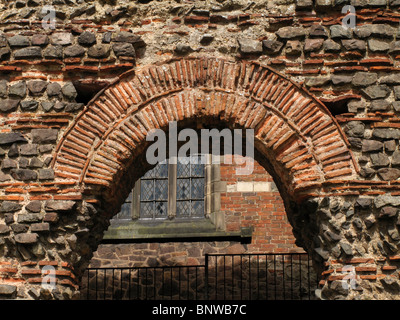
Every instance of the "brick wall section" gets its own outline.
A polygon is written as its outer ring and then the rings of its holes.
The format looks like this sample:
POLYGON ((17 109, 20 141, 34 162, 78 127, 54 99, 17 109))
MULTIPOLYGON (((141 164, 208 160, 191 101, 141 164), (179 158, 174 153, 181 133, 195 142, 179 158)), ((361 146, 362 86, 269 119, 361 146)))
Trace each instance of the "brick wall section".
MULTIPOLYGON (((95 1, 57 5, 56 30, 44 30, 41 25, 43 0, 4 3, 0 19, 0 160, 0 250, 2 263, 17 269, 18 278, 1 275, 1 296, 38 298, 31 290, 37 289, 22 272, 22 261, 54 261, 73 265, 77 278, 90 259, 110 218, 104 208, 111 203, 116 213, 134 179, 127 176, 118 199, 114 186, 144 150, 131 145, 135 133, 140 136, 148 131, 139 125, 161 101, 161 115, 169 105, 181 111, 175 118, 190 117, 177 101, 199 106, 206 96, 213 97, 209 107, 221 106, 217 99, 252 99, 243 112, 269 110, 261 118, 231 116, 229 124, 260 120, 267 133, 277 133, 277 140, 259 130, 265 148, 259 145, 260 152, 273 164, 269 169, 280 189, 296 239, 312 254, 316 265, 328 272, 322 287, 323 296, 330 298, 368 298, 398 298, 400 293, 398 266, 399 146, 399 122, 400 81, 397 74, 399 61, 398 16, 399 7, 397 1, 350 1, 356 7, 357 29, 345 29, 340 26, 343 15, 337 1, 270 1, 251 4, 238 0, 235 5, 220 3, 210 6, 207 2, 174 4, 152 1, 146 4, 129 1, 99 3, 95 1), (373 259, 365 265, 358 265, 360 274, 359 288, 345 291, 335 272, 356 259, 373 259), (272 149, 293 136, 299 139, 292 145, 286 144, 287 158, 277 158, 281 150, 272 149), (292 172, 284 162, 311 159, 292 172), (269 98, 281 98, 281 105, 274 105, 256 95, 270 92, 269 98), (88 99, 115 80, 115 82, 89 104, 88 99), (290 117, 284 118, 286 107, 291 106, 290 117), (104 130, 117 124, 121 130, 104 130), (207 71, 195 67, 209 64, 207 71), (128 122, 117 122, 126 115, 128 122), (134 115, 128 113, 135 108, 139 111, 134 115), (156 98, 157 91, 166 95, 156 98), (307 132, 318 127, 320 131, 307 132)), ((208 108, 215 119, 222 120, 223 116, 208 108)), ((72 297, 76 291, 64 291, 64 298, 72 297)), ((166 121, 151 118, 152 123, 166 121)))

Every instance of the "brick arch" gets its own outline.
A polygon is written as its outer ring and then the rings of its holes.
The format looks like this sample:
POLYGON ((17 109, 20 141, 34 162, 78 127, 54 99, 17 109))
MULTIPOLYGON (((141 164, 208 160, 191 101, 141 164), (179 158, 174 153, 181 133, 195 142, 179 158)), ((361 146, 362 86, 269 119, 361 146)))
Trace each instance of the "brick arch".
POLYGON ((183 121, 189 119, 214 118, 224 123, 229 127, 255 128, 255 144, 257 149, 272 165, 277 176, 281 177, 284 187, 295 198, 321 186, 326 182, 354 179, 357 169, 346 139, 337 123, 325 106, 303 88, 270 68, 254 62, 237 62, 218 58, 198 57, 174 60, 158 65, 151 65, 125 74, 99 93, 83 110, 68 129, 60 141, 52 164, 57 178, 78 181, 84 188, 99 185, 110 189, 123 173, 127 162, 142 152, 146 135, 152 128, 166 128, 169 121, 183 121))

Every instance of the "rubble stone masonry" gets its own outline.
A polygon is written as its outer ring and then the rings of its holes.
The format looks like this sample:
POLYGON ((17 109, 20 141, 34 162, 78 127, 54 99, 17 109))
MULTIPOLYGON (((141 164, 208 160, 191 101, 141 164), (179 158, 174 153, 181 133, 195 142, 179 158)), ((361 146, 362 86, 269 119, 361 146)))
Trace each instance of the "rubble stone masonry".
MULTIPOLYGON (((275 201, 284 205, 287 220, 293 230, 287 237, 289 251, 296 245, 312 255, 315 269, 322 275, 320 286, 322 299, 400 299, 399 209, 400 203, 400 78, 399 74, 400 44, 400 2, 395 0, 286 0, 147 1, 37 0, 0 1, 0 297, 12 299, 78 299, 80 279, 98 247, 111 217, 118 212, 134 183, 149 168, 144 158, 147 133, 154 128, 167 129, 169 121, 177 121, 181 127, 218 127, 254 129, 257 164, 269 172, 281 197, 275 201), (55 269, 57 290, 47 290, 42 287, 44 265, 55 269), (346 4, 355 7, 355 28, 344 28, 342 8, 346 4), (56 18, 54 28, 49 27, 48 12, 41 9, 46 5, 53 5, 56 18), (354 266, 356 285, 348 286, 347 266, 354 266)), ((221 209, 244 203, 234 193, 256 187, 257 178, 226 185, 227 192, 221 194, 221 209)), ((249 210, 242 224, 255 227, 262 217, 249 210)), ((267 207, 269 199, 260 196, 251 200, 267 207)), ((272 223, 264 232, 273 238, 272 223)), ((227 226, 235 224, 235 215, 228 218, 227 226)), ((270 250, 265 243, 258 250, 270 250)), ((267 175, 263 182, 273 182, 267 175)))

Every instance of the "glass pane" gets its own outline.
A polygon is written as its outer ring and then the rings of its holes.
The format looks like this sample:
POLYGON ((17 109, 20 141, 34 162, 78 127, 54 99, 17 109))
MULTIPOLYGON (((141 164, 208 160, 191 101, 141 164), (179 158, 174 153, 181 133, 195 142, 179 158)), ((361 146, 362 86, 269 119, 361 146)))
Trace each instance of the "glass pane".
POLYGON ((154 199, 154 189, 153 191, 154 181, 152 180, 142 180, 141 183, 141 201, 149 201, 154 199))
POLYGON ((167 200, 168 198, 168 180, 156 180, 155 183, 155 199, 158 200, 167 200))
POLYGON ((122 205, 120 213, 115 217, 118 219, 130 219, 131 217, 131 210, 132 204, 129 202, 127 202, 122 205))
POLYGON ((190 215, 190 201, 178 201, 177 204, 176 209, 177 217, 189 217, 190 215))
POLYGON ((167 202, 156 202, 155 205, 155 218, 166 218, 168 214, 168 207, 167 202))
POLYGON ((177 177, 189 177, 190 175, 190 166, 189 162, 188 164, 181 163, 179 160, 177 163, 177 177))
POLYGON ((204 198, 204 179, 200 178, 193 178, 191 182, 191 198, 196 199, 200 199, 204 198))
POLYGON ((141 202, 140 205, 140 217, 143 218, 153 218, 153 202, 141 202))
POLYGON ((191 204, 191 216, 200 217, 204 217, 204 201, 192 201, 191 204))
POLYGON ((189 199, 190 197, 190 179, 177 179, 177 198, 178 200, 189 199))

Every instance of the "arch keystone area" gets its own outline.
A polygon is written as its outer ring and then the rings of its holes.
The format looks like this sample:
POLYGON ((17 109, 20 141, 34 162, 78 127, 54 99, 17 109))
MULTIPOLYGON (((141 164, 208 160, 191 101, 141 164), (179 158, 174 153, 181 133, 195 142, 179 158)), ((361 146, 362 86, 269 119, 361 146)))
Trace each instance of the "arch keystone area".
POLYGON ((277 177, 281 179, 288 192, 293 195, 318 187, 329 181, 355 179, 357 169, 346 139, 339 126, 325 106, 303 88, 266 66, 253 62, 237 62, 218 58, 198 57, 170 61, 157 65, 150 65, 123 75, 111 85, 100 92, 77 117, 59 142, 52 165, 57 179, 73 180, 88 187, 98 184, 110 189, 120 180, 129 161, 144 150, 146 136, 151 129, 167 127, 170 121, 214 119, 231 128, 251 128, 255 130, 255 147, 272 165, 277 177))

